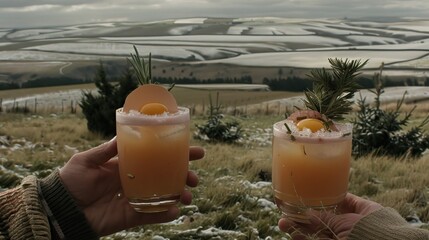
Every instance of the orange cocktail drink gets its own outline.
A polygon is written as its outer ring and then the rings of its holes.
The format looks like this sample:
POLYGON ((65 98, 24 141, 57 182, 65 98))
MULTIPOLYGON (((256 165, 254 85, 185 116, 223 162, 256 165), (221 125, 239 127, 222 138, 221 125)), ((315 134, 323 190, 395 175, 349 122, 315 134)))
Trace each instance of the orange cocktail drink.
POLYGON ((309 209, 326 209, 333 208, 344 199, 347 192, 352 146, 352 124, 336 124, 337 131, 313 132, 308 129, 302 131, 297 129, 295 124, 289 120, 284 120, 273 124, 273 146, 272 179, 275 200, 282 212, 292 219, 299 221, 306 221, 306 211, 309 209), (288 128, 284 125, 287 124, 288 128))
POLYGON ((121 108, 117 110, 116 114, 119 167, 121 182, 124 193, 135 210, 141 212, 157 212, 167 210, 170 205, 177 203, 185 187, 188 169, 190 132, 189 131, 189 109, 179 107, 177 112, 172 114, 166 113, 159 115, 147 115, 137 112, 124 113, 121 108))

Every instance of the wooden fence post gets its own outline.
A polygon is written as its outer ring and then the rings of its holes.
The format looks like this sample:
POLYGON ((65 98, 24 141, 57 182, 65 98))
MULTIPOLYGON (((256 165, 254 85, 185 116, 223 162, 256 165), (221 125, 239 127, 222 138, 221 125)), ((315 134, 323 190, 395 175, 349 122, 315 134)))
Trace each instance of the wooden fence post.
POLYGON ((71 104, 70 109, 71 109, 71 113, 74 114, 76 113, 76 109, 74 107, 74 102, 75 101, 71 100, 71 104))
POLYGON ((61 104, 62 102, 61 106, 62 104, 61 108, 61 112, 64 113, 64 101, 66 101, 66 99, 62 99, 61 104))

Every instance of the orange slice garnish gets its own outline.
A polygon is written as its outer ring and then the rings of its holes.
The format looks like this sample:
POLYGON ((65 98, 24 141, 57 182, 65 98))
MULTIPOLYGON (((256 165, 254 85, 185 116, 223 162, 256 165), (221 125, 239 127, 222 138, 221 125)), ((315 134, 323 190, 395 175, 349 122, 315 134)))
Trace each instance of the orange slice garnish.
POLYGON ((324 128, 325 126, 323 122, 321 120, 312 118, 306 118, 308 119, 304 119, 298 122, 297 125, 298 129, 301 131, 305 128, 310 129, 313 133, 318 131, 324 128))
POLYGON ((177 113, 178 109, 177 103, 174 97, 166 88, 161 85, 151 84, 146 84, 140 86, 131 92, 127 97, 124 104, 123 109, 124 112, 128 112, 131 110, 137 111, 141 111, 143 107, 147 104, 158 103, 166 107, 168 113, 177 113))
POLYGON ((148 115, 159 115, 164 113, 169 111, 168 110, 166 106, 160 103, 148 103, 144 105, 143 105, 141 109, 140 110, 141 113, 148 115))

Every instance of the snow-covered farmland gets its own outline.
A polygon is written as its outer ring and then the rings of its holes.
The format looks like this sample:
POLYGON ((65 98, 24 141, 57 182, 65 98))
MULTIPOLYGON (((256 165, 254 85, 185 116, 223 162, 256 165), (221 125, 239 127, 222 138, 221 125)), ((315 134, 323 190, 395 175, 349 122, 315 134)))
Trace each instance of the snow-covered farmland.
POLYGON ((91 60, 97 61, 101 58, 93 55, 77 54, 58 53, 52 52, 35 51, 23 50, 21 51, 0 51, 0 61, 44 61, 77 61, 82 60, 80 61, 91 60))
POLYGON ((328 58, 368 59, 370 60, 366 66, 370 68, 378 68, 381 63, 390 63, 401 62, 404 58, 409 59, 417 59, 426 55, 426 52, 416 51, 401 51, 401 55, 393 51, 386 51, 382 52, 376 51, 366 51, 341 50, 337 51, 324 51, 312 52, 308 51, 304 52, 285 52, 263 53, 258 53, 246 55, 241 55, 234 58, 206 61, 210 63, 221 63, 236 64, 244 66, 267 66, 265 67, 274 66, 279 67, 283 66, 303 68, 311 68, 315 66, 322 67, 329 67, 328 58))
MULTIPOLYGON (((417 20, 413 21, 400 19, 396 22, 373 22, 333 19, 302 19, 270 18, 240 18, 229 20, 202 18, 179 19, 166 21, 146 23, 103 23, 47 28, 43 28, 3 31, 1 33, 5 40, 12 42, 16 40, 39 40, 22 48, 17 44, 15 51, 24 51, 29 49, 50 52, 50 51, 86 55, 90 54, 113 55, 128 55, 130 51, 130 45, 137 44, 151 52, 156 52, 160 55, 166 54, 173 58, 177 54, 176 59, 188 59, 188 55, 181 54, 179 49, 183 47, 183 51, 192 51, 199 48, 213 48, 207 51, 222 51, 222 48, 230 48, 242 55, 251 55, 255 53, 261 53, 261 49, 270 52, 283 52, 293 50, 298 51, 322 49, 333 51, 340 47, 354 48, 372 46, 374 50, 381 49, 412 49, 416 47, 416 42, 423 41, 429 38, 429 34, 425 25, 428 21, 417 20), (249 46, 254 49, 258 47, 259 51, 249 50, 249 46), (244 44, 240 49, 240 44, 244 44)), ((20 60, 20 56, 15 55, 14 60, 20 60)), ((0 38, 0 43, 5 41, 0 38)), ((408 60, 404 56, 402 60, 408 60)), ((418 48, 423 49, 424 45, 418 48)))
MULTIPOLYGON (((368 68, 377 68, 383 61, 386 74, 398 74, 398 68, 407 75, 426 77, 429 66, 425 60, 429 52, 429 28, 427 19, 403 19, 370 21, 363 19, 299 19, 264 17, 254 18, 218 19, 202 17, 198 18, 174 19, 154 22, 112 22, 28 29, 4 29, 0 31, 0 61, 5 62, 31 61, 38 62, 49 61, 80 62, 97 62, 101 59, 117 61, 124 61, 133 50, 134 44, 142 55, 147 56, 150 52, 154 60, 180 65, 190 65, 195 63, 209 67, 225 64, 244 67, 258 67, 277 68, 281 67, 298 68, 311 68, 326 67, 328 58, 370 59, 368 68)), ((12 75, 8 70, 2 69, 1 74, 12 75)))

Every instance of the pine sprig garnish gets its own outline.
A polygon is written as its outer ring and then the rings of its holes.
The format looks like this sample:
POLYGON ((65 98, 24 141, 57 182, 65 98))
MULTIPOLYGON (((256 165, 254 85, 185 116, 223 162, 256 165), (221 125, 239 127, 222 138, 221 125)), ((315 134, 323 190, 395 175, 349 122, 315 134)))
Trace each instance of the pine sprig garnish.
POLYGON ((148 61, 146 62, 140 55, 135 45, 134 48, 135 54, 130 53, 131 59, 127 58, 128 62, 132 65, 135 74, 140 84, 141 85, 148 84, 152 83, 151 62, 151 53, 149 53, 148 61))
POLYGON ((325 68, 312 70, 308 76, 313 80, 313 90, 304 92, 306 98, 304 101, 306 108, 317 111, 332 120, 340 120, 344 119, 343 115, 351 111, 351 106, 353 103, 352 99, 359 86, 356 82, 356 78, 360 73, 359 71, 365 66, 368 60, 361 62, 361 60, 350 60, 334 59, 328 58, 331 67, 331 71, 327 71, 325 68))

